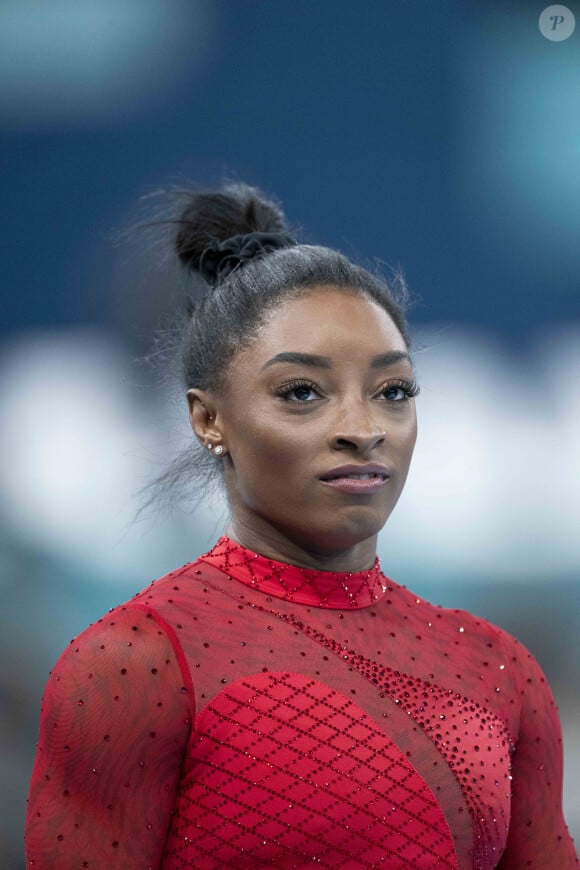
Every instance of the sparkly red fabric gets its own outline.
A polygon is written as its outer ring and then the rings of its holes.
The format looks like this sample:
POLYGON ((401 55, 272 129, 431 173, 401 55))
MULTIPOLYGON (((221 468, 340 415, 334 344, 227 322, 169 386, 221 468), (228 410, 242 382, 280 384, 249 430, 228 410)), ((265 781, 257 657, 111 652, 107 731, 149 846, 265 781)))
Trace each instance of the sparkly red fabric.
POLYGON ((437 609, 384 576, 377 561, 371 571, 352 573, 314 571, 274 562, 223 537, 208 555, 160 579, 93 625, 72 642, 53 670, 43 700, 39 741, 27 812, 27 866, 39 868, 127 868, 131 870, 193 868, 412 868, 533 868, 566 870, 578 864, 561 812, 561 739, 557 712, 544 676, 533 658, 512 636, 463 612, 437 609))

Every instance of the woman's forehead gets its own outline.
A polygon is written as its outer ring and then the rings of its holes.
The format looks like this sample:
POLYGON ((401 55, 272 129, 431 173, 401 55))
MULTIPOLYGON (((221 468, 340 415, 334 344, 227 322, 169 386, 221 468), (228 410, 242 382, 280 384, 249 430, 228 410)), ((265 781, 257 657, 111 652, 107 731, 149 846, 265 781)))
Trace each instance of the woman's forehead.
POLYGON ((258 334, 254 349, 260 356, 279 352, 301 352, 327 356, 343 355, 347 352, 354 352, 358 356, 364 349, 370 357, 391 351, 407 351, 405 341, 387 311, 374 301, 349 288, 320 287, 300 296, 286 300, 270 312, 258 334))

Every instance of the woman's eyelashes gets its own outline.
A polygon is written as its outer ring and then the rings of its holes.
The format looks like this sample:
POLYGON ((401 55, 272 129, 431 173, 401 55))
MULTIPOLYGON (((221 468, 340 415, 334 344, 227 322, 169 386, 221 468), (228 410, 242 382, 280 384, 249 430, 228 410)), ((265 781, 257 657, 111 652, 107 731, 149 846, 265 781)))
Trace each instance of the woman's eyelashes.
POLYGON ((302 380, 284 383, 276 391, 276 395, 287 401, 301 403, 306 403, 322 397, 321 393, 315 384, 311 382, 302 380))
POLYGON ((384 396, 387 401, 397 403, 406 401, 417 396, 420 392, 420 388, 416 381, 402 380, 397 380, 389 382, 381 387, 379 394, 384 396))
MULTIPOLYGON (((276 395, 285 401, 296 404, 307 404, 324 397, 322 390, 313 382, 305 380, 296 380, 290 382, 286 382, 276 389, 276 395)), ((408 401, 419 394, 420 389, 416 381, 401 379, 396 379, 382 385, 373 397, 383 397, 388 403, 397 404, 408 401)))

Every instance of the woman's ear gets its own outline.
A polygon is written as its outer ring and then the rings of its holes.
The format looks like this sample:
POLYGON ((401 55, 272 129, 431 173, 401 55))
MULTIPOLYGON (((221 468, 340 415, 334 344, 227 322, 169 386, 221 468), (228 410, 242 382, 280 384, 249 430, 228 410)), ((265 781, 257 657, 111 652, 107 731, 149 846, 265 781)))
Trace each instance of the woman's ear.
POLYGON ((202 446, 207 447, 223 443, 223 434, 217 422, 217 411, 214 400, 210 392, 198 389, 189 389, 186 394, 189 407, 189 418, 192 429, 202 446))

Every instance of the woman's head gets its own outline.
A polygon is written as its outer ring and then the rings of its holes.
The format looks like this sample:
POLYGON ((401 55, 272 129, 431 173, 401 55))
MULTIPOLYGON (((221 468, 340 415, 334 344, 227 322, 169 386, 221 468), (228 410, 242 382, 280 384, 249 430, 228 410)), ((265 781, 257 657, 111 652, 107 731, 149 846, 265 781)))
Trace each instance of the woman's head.
POLYGON ((412 366, 403 338, 384 309, 355 292, 332 287, 319 287, 272 308, 251 344, 236 353, 220 391, 192 389, 188 392, 192 426, 202 445, 218 445, 236 535, 259 552, 267 541, 273 551, 295 561, 306 553, 322 558, 340 557, 368 542, 367 562, 373 560, 375 539, 396 504, 407 475, 416 436, 416 419, 413 398, 416 392, 412 366))
POLYGON ((358 293, 376 301, 391 317, 408 346, 409 341, 403 308, 395 299, 384 281, 349 260, 339 252, 325 247, 296 244, 288 233, 284 216, 279 207, 246 185, 231 185, 216 193, 193 193, 189 195, 178 222, 175 244, 179 258, 188 270, 211 282, 206 292, 193 302, 183 334, 182 357, 182 375, 185 386, 219 389, 235 352, 250 342, 269 311, 278 306, 286 299, 293 298, 319 285, 355 289, 358 293), (220 264, 216 264, 217 247, 233 237, 247 235, 265 234, 279 237, 280 246, 270 250, 267 256, 255 256, 232 268, 236 261, 227 248, 220 264), (207 269, 208 259, 212 268, 207 269))
POLYGON ((193 304, 183 331, 182 376, 189 397, 191 421, 208 469, 208 451, 202 449, 219 443, 221 455, 211 457, 225 484, 234 519, 257 543, 280 536, 313 553, 339 553, 375 536, 394 506, 404 484, 415 440, 414 380, 404 313, 384 282, 332 249, 298 244, 288 235, 282 212, 251 188, 236 185, 216 194, 192 194, 180 218, 176 241, 177 253, 197 281, 203 276, 208 286, 193 304))

